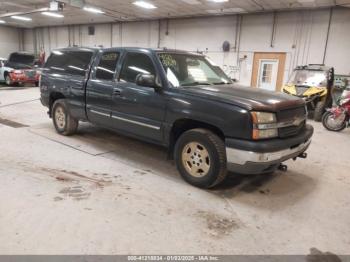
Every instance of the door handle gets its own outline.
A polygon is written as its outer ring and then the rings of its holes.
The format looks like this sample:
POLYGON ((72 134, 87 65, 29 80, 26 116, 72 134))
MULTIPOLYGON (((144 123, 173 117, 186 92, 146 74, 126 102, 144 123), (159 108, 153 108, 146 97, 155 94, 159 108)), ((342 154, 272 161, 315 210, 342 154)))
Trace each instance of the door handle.
POLYGON ((116 96, 121 96, 121 89, 117 88, 114 88, 113 91, 113 95, 116 96))
POLYGON ((82 89, 83 87, 82 83, 75 83, 73 84, 72 84, 68 87, 71 89, 82 89))

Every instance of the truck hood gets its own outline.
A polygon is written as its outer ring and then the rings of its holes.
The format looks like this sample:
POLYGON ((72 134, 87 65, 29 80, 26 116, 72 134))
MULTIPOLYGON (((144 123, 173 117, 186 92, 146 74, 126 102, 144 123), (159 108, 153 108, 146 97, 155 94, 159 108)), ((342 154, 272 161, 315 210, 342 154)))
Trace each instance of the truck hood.
POLYGON ((256 88, 248 87, 247 87, 234 84, 230 85, 201 86, 181 88, 179 89, 181 93, 191 95, 202 97, 208 99, 230 104, 238 106, 247 110, 275 112, 285 109, 299 107, 305 105, 305 103, 302 99, 289 95, 277 92, 267 91, 256 88))

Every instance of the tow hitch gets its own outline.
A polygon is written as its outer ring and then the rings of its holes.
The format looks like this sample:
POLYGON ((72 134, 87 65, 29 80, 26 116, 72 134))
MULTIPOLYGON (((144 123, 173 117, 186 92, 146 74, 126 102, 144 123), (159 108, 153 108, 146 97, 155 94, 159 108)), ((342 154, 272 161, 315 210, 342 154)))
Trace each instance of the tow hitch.
MULTIPOLYGON (((282 163, 280 163, 278 167, 279 170, 282 171, 286 172, 288 170, 288 166, 282 163)), ((308 153, 304 152, 302 153, 296 157, 293 158, 294 162, 297 158, 301 158, 305 159, 307 158, 307 154, 308 153)))
POLYGON ((306 159, 307 157, 307 153, 304 152, 302 153, 296 157, 293 158, 293 159, 295 162, 297 158, 299 158, 306 159))
POLYGON ((281 163, 278 168, 281 172, 282 171, 286 172, 288 170, 288 166, 282 163, 281 163))

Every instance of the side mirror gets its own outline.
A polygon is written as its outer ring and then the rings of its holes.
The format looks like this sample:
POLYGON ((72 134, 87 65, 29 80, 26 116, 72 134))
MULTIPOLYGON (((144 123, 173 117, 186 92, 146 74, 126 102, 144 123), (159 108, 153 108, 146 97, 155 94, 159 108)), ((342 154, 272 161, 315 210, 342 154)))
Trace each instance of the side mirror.
POLYGON ((162 86, 158 83, 157 84, 156 77, 154 75, 146 74, 139 74, 136 78, 136 84, 140 86, 149 87, 156 88, 154 89, 158 89, 162 86))

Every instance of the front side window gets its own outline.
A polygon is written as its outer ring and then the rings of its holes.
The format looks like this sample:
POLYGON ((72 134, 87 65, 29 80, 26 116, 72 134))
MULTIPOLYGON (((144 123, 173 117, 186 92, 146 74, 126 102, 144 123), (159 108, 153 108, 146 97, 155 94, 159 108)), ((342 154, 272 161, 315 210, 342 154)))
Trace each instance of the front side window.
POLYGON ((118 63, 119 53, 115 52, 104 52, 102 56, 97 67, 96 68, 96 79, 103 80, 111 81, 113 80, 117 64, 118 63))
POLYGON ((141 74, 154 75, 154 77, 156 73, 152 60, 147 55, 140 53, 128 53, 126 56, 125 60, 120 76, 120 80, 126 82, 130 82, 135 83, 138 75, 141 74))
POLYGON ((53 51, 45 65, 45 69, 46 68, 50 69, 55 72, 66 73, 74 75, 85 76, 90 64, 93 53, 86 51, 53 51))
POLYGON ((208 85, 231 84, 231 81, 219 67, 214 65, 210 60, 203 56, 188 54, 160 53, 158 55, 161 62, 167 74, 167 77, 170 83, 175 87, 180 87, 203 85, 208 85))

